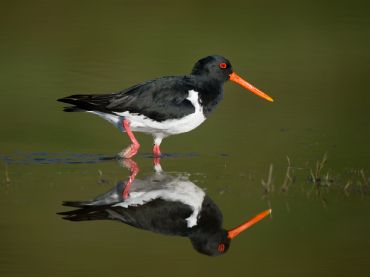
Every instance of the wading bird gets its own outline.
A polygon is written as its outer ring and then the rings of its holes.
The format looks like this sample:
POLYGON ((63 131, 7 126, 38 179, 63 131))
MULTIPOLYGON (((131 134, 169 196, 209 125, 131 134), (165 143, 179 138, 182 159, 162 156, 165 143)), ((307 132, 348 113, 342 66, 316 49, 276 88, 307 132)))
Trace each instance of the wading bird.
POLYGON ((210 113, 223 98, 223 84, 229 80, 238 84, 272 103, 273 99, 240 77, 233 71, 231 63, 225 57, 214 55, 198 60, 189 75, 163 77, 138 84, 116 93, 106 94, 74 95, 59 99, 58 101, 74 105, 63 109, 67 112, 78 112, 83 111, 95 114, 109 121, 121 130, 126 132, 131 141, 131 145, 118 154, 123 158, 131 158, 137 153, 140 145, 132 132, 141 132, 150 134, 154 137, 153 155, 158 158, 161 154, 160 147, 162 140, 168 136, 188 132, 199 126, 208 117, 210 113))

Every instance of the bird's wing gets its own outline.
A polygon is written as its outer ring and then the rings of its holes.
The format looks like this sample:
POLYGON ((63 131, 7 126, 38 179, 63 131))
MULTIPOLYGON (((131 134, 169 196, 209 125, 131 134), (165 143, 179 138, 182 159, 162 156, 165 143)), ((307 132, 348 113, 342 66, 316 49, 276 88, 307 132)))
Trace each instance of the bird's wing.
POLYGON ((112 98, 107 108, 113 112, 118 113, 127 111, 129 112, 143 115, 157 121, 162 121, 169 118, 180 118, 189 114, 193 113, 195 109, 191 102, 187 99, 189 92, 193 87, 189 78, 184 76, 185 77, 165 77, 150 81, 143 84, 128 89, 116 94, 114 98, 112 98))
POLYGON ((59 99, 58 101, 75 105, 79 109, 93 111, 97 111, 116 114, 126 112, 134 113, 143 115, 157 121, 163 121, 169 118, 180 118, 194 112, 195 108, 187 98, 189 95, 189 90, 194 89, 191 78, 187 76, 177 77, 164 77, 139 84, 119 92, 110 94, 84 95, 74 95, 59 99))
MULTIPOLYGON (((106 205, 100 206, 101 205, 95 206, 92 205, 80 206, 80 209, 64 212, 57 213, 63 216, 63 219, 74 221, 99 220, 116 220, 140 229, 148 230, 154 232, 171 235, 180 235, 185 236, 189 231, 187 224, 186 218, 190 216, 192 212, 191 208, 187 205, 175 202, 169 202, 161 199, 157 199, 140 206, 130 206, 126 208, 119 206, 106 205)), ((66 202, 64 203, 68 205, 73 202, 66 202)), ((74 207, 79 205, 70 205, 74 207)))

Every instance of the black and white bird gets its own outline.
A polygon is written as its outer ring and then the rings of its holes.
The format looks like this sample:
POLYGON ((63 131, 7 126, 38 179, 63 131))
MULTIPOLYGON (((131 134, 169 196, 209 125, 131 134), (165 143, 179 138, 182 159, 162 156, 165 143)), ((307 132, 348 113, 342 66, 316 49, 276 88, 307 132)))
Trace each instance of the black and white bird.
POLYGON ((58 101, 74 105, 63 109, 67 112, 76 112, 83 111, 95 114, 109 121, 122 131, 126 131, 132 144, 119 154, 122 158, 131 158, 136 154, 140 146, 133 133, 134 131, 150 134, 154 137, 153 157, 160 157, 160 145, 163 139, 171 135, 184 133, 192 130, 200 125, 223 98, 223 86, 226 81, 231 80, 272 103, 273 99, 247 82, 235 73, 229 60, 219 55, 213 55, 198 60, 189 75, 163 77, 138 84, 119 92, 110 94, 74 95, 59 99, 58 101))
POLYGON ((89 201, 66 201, 62 205, 74 207, 79 209, 59 213, 64 219, 72 221, 105 220, 115 220, 137 228, 167 235, 180 236, 189 238, 195 250, 203 254, 212 256, 224 254, 229 248, 232 239, 245 230, 271 213, 271 209, 261 213, 237 227, 230 230, 222 229, 223 216, 216 204, 199 187, 189 180, 188 174, 180 174, 172 175, 162 172, 157 163, 155 174, 142 179, 131 179, 127 182, 120 182, 110 191, 89 201), (130 186, 128 195, 122 193, 127 185, 130 186))

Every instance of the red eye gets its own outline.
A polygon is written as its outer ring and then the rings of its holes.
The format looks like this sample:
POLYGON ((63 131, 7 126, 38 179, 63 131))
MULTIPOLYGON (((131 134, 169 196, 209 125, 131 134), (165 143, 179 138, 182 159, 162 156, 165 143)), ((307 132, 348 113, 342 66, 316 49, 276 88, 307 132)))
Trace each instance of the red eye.
POLYGON ((222 243, 218 245, 218 252, 223 253, 225 250, 225 245, 222 243))
POLYGON ((227 64, 225 63, 220 63, 219 66, 222 70, 223 69, 227 68, 227 64))

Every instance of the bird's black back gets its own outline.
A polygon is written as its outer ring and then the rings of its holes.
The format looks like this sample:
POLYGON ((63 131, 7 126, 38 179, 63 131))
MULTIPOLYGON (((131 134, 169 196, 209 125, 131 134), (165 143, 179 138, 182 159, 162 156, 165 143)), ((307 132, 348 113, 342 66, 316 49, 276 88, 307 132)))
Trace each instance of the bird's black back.
POLYGON ((121 113, 127 111, 131 113, 140 114, 159 122, 169 119, 178 119, 195 112, 195 108, 188 99, 190 89, 191 90, 197 91, 199 96, 199 100, 203 107, 204 114, 206 117, 223 98, 223 92, 222 83, 212 79, 204 78, 204 76, 190 75, 185 76, 178 76, 164 77, 142 83, 116 93, 106 94, 98 94, 86 95, 78 94, 59 99, 58 101, 74 105, 63 110, 67 112, 82 111, 95 111, 112 114, 117 113, 121 113))
MULTIPOLYGON (((187 226, 187 222, 185 219, 191 215, 192 211, 189 206, 178 202, 171 202, 160 199, 156 199, 152 201, 139 206, 130 206, 126 208, 119 206, 112 205, 94 206, 85 205, 76 210, 58 213, 63 216, 63 219, 74 221, 101 220, 115 220, 132 226, 137 228, 168 235, 188 236, 190 230, 187 226)), ((76 202, 65 202, 65 205, 77 206, 76 202)))

